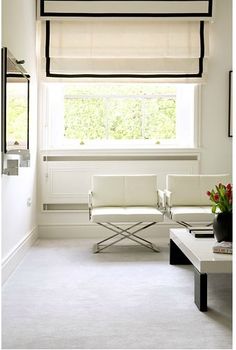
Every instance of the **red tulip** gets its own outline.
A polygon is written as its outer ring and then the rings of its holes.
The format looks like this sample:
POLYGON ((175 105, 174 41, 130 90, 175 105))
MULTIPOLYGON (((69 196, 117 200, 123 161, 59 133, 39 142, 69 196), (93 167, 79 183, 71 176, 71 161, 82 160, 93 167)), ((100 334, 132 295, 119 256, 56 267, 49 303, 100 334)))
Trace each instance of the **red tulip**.
POLYGON ((228 183, 227 185, 220 183, 214 187, 216 188, 211 190, 212 191, 207 191, 206 194, 209 198, 211 201, 215 203, 213 207, 215 211, 217 207, 221 212, 227 212, 231 210, 232 206, 233 195, 232 191, 233 187, 232 184, 228 183))
POLYGON ((230 191, 226 191, 226 196, 228 199, 232 198, 232 192, 230 191))

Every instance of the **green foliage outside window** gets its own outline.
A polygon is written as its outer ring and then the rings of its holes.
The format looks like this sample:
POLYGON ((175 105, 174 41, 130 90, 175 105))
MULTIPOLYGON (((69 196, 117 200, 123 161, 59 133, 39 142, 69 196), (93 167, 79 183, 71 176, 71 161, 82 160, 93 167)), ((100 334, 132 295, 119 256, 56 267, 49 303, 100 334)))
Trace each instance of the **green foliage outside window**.
POLYGON ((108 135, 109 133, 108 139, 118 140, 142 139, 142 133, 141 108, 141 104, 139 100, 125 99, 111 99, 108 104, 108 135))
POLYGON ((160 98, 157 100, 148 100, 146 104, 146 110, 147 116, 145 122, 145 138, 150 139, 175 139, 176 135, 176 102, 174 98, 170 99, 160 98))
POLYGON ((106 130, 105 111, 103 101, 104 100, 96 98, 86 99, 81 98, 71 99, 66 98, 64 102, 64 123, 65 121, 64 128, 65 136, 66 138, 82 140, 89 139, 104 139, 106 136, 106 130))
POLYGON ((157 140, 162 139, 175 139, 176 135, 176 93, 175 88, 166 86, 158 87, 152 85, 143 87, 143 85, 118 86, 112 87, 103 85, 99 87, 95 86, 79 88, 75 86, 66 87, 64 96, 64 136, 69 139, 85 140, 101 140, 105 139, 112 140, 128 140, 151 139, 157 140))

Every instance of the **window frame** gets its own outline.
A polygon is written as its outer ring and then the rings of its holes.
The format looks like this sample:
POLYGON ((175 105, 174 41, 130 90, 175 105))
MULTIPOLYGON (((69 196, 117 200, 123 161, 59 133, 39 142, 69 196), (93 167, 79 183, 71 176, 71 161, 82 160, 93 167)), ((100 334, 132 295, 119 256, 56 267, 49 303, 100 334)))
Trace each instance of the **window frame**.
MULTIPOLYGON (((151 140, 102 140, 99 142, 90 142, 86 144, 81 144, 73 145, 73 143, 65 145, 63 141, 62 143, 60 137, 55 138, 55 129, 52 127, 54 118, 49 117, 51 110, 48 93, 48 87, 56 83, 41 83, 41 94, 40 98, 41 102, 40 107, 40 113, 42 116, 42 121, 40 129, 40 149, 44 150, 87 151, 93 151, 97 152, 107 150, 121 150, 121 152, 129 149, 135 152, 135 149, 147 151, 150 149, 154 149, 163 151, 167 150, 168 151, 172 149, 177 151, 182 149, 197 150, 200 146, 200 140, 201 118, 200 112, 201 100, 201 84, 191 84, 193 87, 193 97, 194 101, 193 106, 193 141, 192 146, 188 145, 179 145, 176 143, 170 142, 166 145, 162 139, 162 144, 156 144, 151 140), (51 132, 53 128, 54 132, 51 132)), ((181 84, 186 86, 190 84, 181 84)), ((115 97, 112 94, 110 98, 115 97)), ((56 124, 58 127, 58 118, 56 124)), ((60 82, 56 84, 60 86, 60 82)))

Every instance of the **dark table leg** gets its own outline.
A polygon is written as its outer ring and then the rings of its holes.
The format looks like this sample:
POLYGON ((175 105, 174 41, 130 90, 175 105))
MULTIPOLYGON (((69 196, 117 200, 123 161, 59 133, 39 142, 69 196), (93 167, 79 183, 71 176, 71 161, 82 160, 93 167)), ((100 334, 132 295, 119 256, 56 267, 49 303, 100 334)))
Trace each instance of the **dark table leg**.
POLYGON ((205 273, 200 273, 195 267, 194 269, 194 301, 200 311, 207 311, 207 274, 205 273))
POLYGON ((175 243, 171 238, 170 243, 170 264, 172 265, 176 265, 178 264, 183 265, 187 265, 191 264, 190 260, 186 257, 179 247, 175 244, 175 243))
MULTIPOLYGON (((200 273, 194 266, 194 301, 200 311, 207 311, 207 274, 205 273, 200 273)), ((173 265, 178 265, 176 264, 184 265, 191 264, 190 260, 186 257, 179 247, 175 244, 175 243, 171 238, 170 243, 170 264, 173 265)))

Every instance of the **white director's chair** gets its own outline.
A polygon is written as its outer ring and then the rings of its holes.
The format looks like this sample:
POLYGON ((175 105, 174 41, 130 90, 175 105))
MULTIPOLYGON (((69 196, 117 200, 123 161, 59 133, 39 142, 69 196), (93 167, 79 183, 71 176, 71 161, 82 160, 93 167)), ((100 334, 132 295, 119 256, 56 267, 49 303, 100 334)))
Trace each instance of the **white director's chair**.
POLYGON ((113 232, 111 236, 95 244, 94 252, 97 253, 125 239, 131 240, 155 252, 159 252, 159 250, 154 244, 138 235, 138 233, 155 224, 163 221, 163 213, 157 208, 158 204, 157 177, 154 175, 97 175, 92 177, 92 189, 89 193, 89 215, 90 221, 95 223, 113 232))

